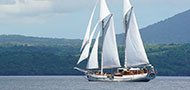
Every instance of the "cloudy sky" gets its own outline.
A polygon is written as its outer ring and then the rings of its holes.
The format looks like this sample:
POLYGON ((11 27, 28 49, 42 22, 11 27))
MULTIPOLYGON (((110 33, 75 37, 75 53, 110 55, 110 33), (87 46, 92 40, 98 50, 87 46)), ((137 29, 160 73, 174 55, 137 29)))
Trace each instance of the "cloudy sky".
MULTIPOLYGON (((72 38, 70 39, 82 38, 85 33, 86 27, 87 27, 88 21, 96 0, 0 0, 0 34, 16 34, 30 36, 46 37, 63 38, 72 38)), ((134 7, 138 22, 140 28, 142 28, 154 23, 158 22, 158 21, 166 19, 176 14, 190 9, 190 0, 131 0, 131 2, 134 7)), ((115 25, 117 34, 122 32, 121 28, 122 7, 122 0, 107 0, 108 6, 110 10, 114 15, 115 25)))

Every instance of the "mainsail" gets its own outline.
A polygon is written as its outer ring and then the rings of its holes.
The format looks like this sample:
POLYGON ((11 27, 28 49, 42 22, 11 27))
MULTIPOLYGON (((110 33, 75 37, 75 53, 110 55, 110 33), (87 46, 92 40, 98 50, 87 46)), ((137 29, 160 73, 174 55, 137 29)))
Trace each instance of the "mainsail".
POLYGON ((103 42, 104 40, 103 45, 103 50, 102 52, 103 56, 102 54, 103 58, 103 68, 112 68, 121 67, 119 59, 117 47, 115 34, 114 25, 113 16, 111 16, 109 21, 108 22, 108 23, 105 27, 105 36, 103 42))
POLYGON ((103 69, 106 68, 114 68, 122 66, 120 64, 118 53, 116 41, 115 34, 113 17, 110 12, 107 6, 107 4, 105 0, 101 0, 100 5, 100 21, 102 21, 103 25, 102 24, 103 29, 102 31, 103 37, 102 35, 103 40, 102 53, 101 71, 101 73, 103 73, 103 69), (108 21, 104 27, 104 19, 109 16, 110 15, 111 15, 109 20, 108 21))
POLYGON ((149 61, 146 54, 142 41, 139 30, 136 20, 135 14, 134 13, 133 8, 131 8, 131 12, 128 23, 124 23, 129 25, 128 26, 126 29, 127 29, 126 32, 127 30, 126 41, 126 52, 127 62, 126 66, 131 67, 131 66, 135 66, 143 64, 148 64, 149 62, 149 61))

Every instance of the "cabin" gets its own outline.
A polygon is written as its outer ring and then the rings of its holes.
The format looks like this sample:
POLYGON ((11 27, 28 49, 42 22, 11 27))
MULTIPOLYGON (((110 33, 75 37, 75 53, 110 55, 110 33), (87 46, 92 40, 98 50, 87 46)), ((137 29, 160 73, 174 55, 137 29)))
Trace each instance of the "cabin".
POLYGON ((123 68, 118 68, 117 71, 117 73, 113 74, 116 76, 129 75, 142 74, 150 72, 145 68, 127 68, 129 69, 123 68))

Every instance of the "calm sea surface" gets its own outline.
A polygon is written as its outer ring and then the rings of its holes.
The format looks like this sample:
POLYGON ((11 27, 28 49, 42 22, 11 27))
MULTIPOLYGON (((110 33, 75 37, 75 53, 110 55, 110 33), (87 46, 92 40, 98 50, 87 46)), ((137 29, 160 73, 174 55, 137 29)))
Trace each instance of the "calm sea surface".
POLYGON ((0 90, 190 90, 190 77, 158 77, 155 79, 149 82, 89 82, 83 77, 85 76, 1 76, 0 79, 0 90))

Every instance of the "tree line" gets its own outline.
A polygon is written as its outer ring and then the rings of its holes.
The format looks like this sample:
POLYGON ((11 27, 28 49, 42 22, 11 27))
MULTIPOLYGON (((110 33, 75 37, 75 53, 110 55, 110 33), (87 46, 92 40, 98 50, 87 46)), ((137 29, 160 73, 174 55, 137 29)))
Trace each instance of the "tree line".
MULTIPOLYGON (((80 55, 80 44, 59 44, 55 45, 37 44, 15 43, 0 43, 0 75, 79 75, 83 74, 79 72, 73 69, 73 68, 76 64, 80 55)), ((152 65, 153 64, 158 71, 158 75, 166 76, 170 75, 175 76, 189 76, 190 74, 190 44, 158 44, 156 45, 145 45, 146 51, 149 59, 152 65)), ((124 59, 124 46, 122 45, 118 45, 119 54, 120 56, 120 60, 124 59)), ((85 68, 86 66, 86 61, 82 62, 80 67, 85 68)))

